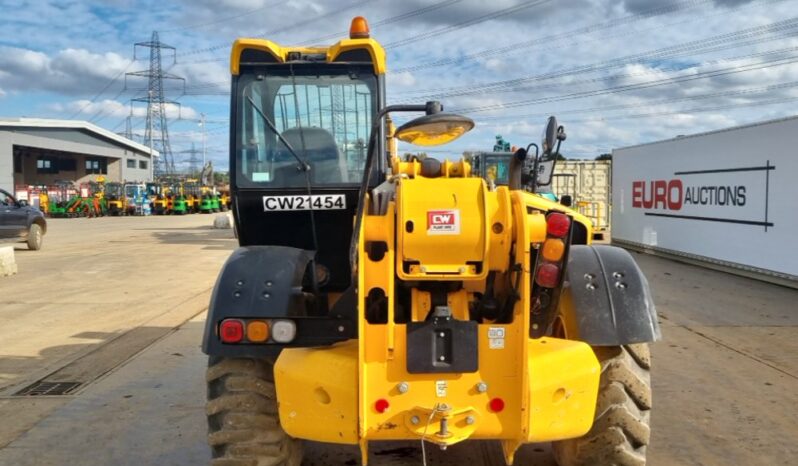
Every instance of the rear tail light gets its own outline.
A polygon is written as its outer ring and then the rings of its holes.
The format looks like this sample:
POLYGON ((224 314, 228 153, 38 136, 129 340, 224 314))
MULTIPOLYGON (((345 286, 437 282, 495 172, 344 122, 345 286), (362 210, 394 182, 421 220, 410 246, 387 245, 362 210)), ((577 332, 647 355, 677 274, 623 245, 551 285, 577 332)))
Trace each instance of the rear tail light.
POLYGON ((548 238, 544 243, 542 251, 542 255, 545 260, 553 262, 559 262, 562 258, 564 254, 565 249, 565 245, 562 239, 548 238))
POLYGON ((538 285, 545 288, 554 288, 559 284, 560 272, 560 268, 558 265, 551 263, 543 263, 538 268, 535 279, 538 285))
POLYGON ((244 326, 242 320, 232 319, 226 319, 221 322, 219 329, 219 334, 220 338, 223 343, 238 343, 243 340, 244 332, 244 326))
POLYGON ((259 343, 264 342, 269 339, 269 327, 267 323, 262 321, 252 321, 247 324, 247 339, 251 342, 259 343))
POLYGON ((567 215, 557 212, 548 214, 547 219, 547 232, 549 235, 561 238, 566 236, 570 228, 571 219, 567 215))
POLYGON ((278 343, 288 343, 294 340, 296 333, 296 324, 290 320, 274 320, 271 324, 271 334, 274 341, 278 343))
POLYGON ((545 288, 555 288, 559 286, 564 265, 563 263, 567 248, 567 238, 571 228, 572 219, 565 214, 560 212, 551 212, 546 216, 547 230, 547 238, 544 242, 540 252, 540 256, 535 275, 535 281, 538 286, 545 288))
POLYGON ((289 343, 295 340, 297 333, 297 327, 295 322, 287 319, 267 320, 258 319, 254 320, 231 318, 221 320, 219 327, 219 338, 223 343, 230 344, 246 344, 251 343, 258 344, 289 343))

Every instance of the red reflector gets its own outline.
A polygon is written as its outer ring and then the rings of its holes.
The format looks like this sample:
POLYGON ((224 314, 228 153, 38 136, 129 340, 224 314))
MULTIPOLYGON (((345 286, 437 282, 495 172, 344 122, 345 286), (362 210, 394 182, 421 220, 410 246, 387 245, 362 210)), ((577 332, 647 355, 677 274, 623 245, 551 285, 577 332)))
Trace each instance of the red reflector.
POLYGON ((566 236, 569 230, 571 221, 567 215, 560 213, 552 213, 547 216, 547 230, 548 234, 557 237, 562 237, 566 236))
POLYGON ((237 343, 242 341, 244 333, 243 321, 232 319, 227 319, 222 321, 219 330, 219 336, 223 343, 237 343))
POLYGON ((379 413, 383 413, 388 409, 390 405, 388 401, 385 399, 378 399, 375 403, 375 410, 379 413))
POLYGON ((491 400, 490 399, 489 406, 490 410, 494 412, 502 412, 505 406, 505 402, 500 398, 495 398, 491 400))
POLYGON ((547 288, 554 288, 558 285, 560 276, 560 268, 556 265, 552 263, 544 263, 539 266, 535 279, 539 286, 547 288))

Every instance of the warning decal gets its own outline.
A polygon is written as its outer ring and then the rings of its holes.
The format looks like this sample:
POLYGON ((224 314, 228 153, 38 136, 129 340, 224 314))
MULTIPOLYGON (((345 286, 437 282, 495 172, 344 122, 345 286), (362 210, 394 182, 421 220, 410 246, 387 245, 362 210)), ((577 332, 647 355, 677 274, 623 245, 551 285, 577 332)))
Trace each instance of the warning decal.
POLYGON ((427 233, 430 235, 455 235, 460 234, 460 217, 459 210, 455 209, 449 210, 436 210, 427 212, 427 233))
POLYGON ((488 331, 489 345, 489 349, 504 349, 505 345, 505 328, 501 327, 489 327, 488 331))

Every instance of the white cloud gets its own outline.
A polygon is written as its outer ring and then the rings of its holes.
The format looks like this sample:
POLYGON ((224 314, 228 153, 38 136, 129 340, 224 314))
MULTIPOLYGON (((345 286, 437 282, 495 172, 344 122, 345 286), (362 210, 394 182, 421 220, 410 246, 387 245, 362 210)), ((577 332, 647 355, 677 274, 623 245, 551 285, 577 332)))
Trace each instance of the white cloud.
MULTIPOLYGON (((124 118, 130 115, 137 118, 144 118, 147 114, 147 109, 146 105, 131 106, 127 103, 120 102, 115 100, 104 100, 95 102, 85 99, 80 99, 69 102, 65 104, 58 103, 52 104, 47 107, 50 111, 58 113, 71 114, 75 112, 80 112, 74 117, 78 119, 101 118, 124 118)), ((166 104, 165 109, 167 118, 172 119, 198 119, 200 112, 189 106, 181 106, 173 104, 166 104)))
POLYGON ((16 47, 0 46, 0 85, 7 89, 27 92, 44 91, 72 95, 90 92, 103 86, 124 69, 129 60, 115 53, 96 54, 82 49, 66 49, 56 52, 52 56, 42 52, 16 47))
POLYGON ((404 87, 408 87, 412 86, 416 84, 416 80, 414 76, 411 72, 405 71, 406 72, 392 73, 388 73, 387 81, 389 86, 404 87))

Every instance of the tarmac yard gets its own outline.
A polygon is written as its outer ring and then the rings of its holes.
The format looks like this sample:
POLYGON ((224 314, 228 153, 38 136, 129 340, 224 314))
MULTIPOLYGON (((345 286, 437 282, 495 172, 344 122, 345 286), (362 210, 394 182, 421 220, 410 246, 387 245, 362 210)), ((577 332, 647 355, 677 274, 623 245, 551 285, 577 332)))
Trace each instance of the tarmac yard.
MULTIPOLYGON (((42 251, 32 252, 17 246, 18 275, 0 279, 0 465, 206 465, 211 455, 206 443, 204 370, 207 358, 199 351, 205 309, 219 268, 236 245, 231 230, 211 230, 212 216, 195 215, 183 217, 148 217, 51 220, 42 251), (65 389, 66 394, 30 396, 15 394, 65 389)), ((647 255, 635 254, 653 289, 665 339, 652 346, 654 401, 649 465, 785 465, 798 463, 798 291, 647 255)), ((504 464, 497 443, 467 442, 442 451, 428 444, 428 465, 504 464)), ((419 442, 371 444, 370 465, 422 464, 419 442)), ((308 444, 305 465, 358 464, 358 448, 308 444)), ((516 465, 554 466, 548 445, 527 445, 516 455, 516 465)))

